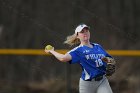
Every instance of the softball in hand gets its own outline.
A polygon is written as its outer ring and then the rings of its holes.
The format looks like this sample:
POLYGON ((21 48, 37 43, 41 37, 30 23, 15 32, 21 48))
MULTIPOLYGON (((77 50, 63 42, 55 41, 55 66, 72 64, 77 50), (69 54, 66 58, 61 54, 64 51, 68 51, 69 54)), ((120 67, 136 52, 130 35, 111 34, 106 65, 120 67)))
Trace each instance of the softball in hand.
POLYGON ((47 50, 50 50, 54 48, 50 45, 48 45, 44 48, 47 50))

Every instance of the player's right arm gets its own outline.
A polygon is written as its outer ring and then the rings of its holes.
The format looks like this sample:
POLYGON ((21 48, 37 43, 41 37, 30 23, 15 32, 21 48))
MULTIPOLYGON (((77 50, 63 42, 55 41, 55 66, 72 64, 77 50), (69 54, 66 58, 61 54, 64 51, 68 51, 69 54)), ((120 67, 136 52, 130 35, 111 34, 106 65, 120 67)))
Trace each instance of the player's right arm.
POLYGON ((47 53, 50 53, 56 57, 59 61, 63 62, 67 62, 71 60, 72 58, 70 54, 69 53, 63 54, 59 53, 55 51, 53 50, 55 49, 47 50, 45 49, 46 54, 47 53))

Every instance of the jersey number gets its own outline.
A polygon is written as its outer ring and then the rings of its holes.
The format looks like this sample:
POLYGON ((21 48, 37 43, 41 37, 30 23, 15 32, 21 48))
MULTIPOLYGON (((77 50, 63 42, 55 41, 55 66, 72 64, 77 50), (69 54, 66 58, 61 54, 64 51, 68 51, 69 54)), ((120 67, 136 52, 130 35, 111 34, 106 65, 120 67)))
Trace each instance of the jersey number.
POLYGON ((103 65, 103 63, 101 59, 97 59, 96 61, 95 59, 96 67, 99 67, 103 65))

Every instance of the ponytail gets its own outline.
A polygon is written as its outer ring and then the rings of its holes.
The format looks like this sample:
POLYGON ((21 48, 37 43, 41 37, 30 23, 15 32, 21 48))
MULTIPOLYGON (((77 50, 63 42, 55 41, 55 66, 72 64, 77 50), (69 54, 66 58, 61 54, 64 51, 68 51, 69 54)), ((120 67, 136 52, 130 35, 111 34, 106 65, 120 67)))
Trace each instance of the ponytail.
POLYGON ((80 40, 78 39, 76 34, 71 35, 67 36, 66 41, 65 39, 64 44, 67 44, 71 46, 75 45, 80 44, 80 40))

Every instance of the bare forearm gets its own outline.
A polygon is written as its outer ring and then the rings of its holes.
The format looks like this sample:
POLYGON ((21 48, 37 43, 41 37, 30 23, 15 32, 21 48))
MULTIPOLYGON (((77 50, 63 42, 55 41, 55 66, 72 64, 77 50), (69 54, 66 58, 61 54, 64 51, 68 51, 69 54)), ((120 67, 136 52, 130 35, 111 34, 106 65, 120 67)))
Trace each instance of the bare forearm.
POLYGON ((65 57, 65 54, 62 54, 57 52, 53 50, 51 50, 50 53, 56 57, 59 61, 64 62, 65 62, 69 60, 65 57))

